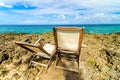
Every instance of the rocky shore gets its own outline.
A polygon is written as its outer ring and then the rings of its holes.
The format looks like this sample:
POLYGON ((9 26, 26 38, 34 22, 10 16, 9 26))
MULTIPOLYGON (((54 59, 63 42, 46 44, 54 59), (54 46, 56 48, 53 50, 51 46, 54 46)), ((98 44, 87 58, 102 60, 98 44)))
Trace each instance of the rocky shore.
MULTIPOLYGON (((49 72, 45 74, 39 74, 42 68, 39 66, 33 66, 29 68, 28 69, 28 65, 32 55, 32 53, 26 50, 21 48, 13 43, 15 42, 13 41, 22 41, 30 43, 34 43, 36 41, 40 38, 43 38, 43 43, 49 42, 50 43, 54 43, 53 35, 52 33, 34 34, 25 34, 23 33, 19 34, 12 33, 8 33, 4 34, 0 34, 0 80, 43 80, 43 76, 47 74, 48 79, 45 80, 79 80, 78 77, 81 80, 120 80, 120 33, 106 34, 90 34, 84 33, 83 44, 87 46, 83 48, 82 49, 80 61, 80 75, 79 73, 77 77, 75 74, 77 73, 69 73, 69 75, 67 71, 62 71, 62 75, 60 70, 56 72, 53 77, 49 77, 52 75, 48 73, 54 73, 51 71, 53 70, 47 71, 49 72), (44 75, 42 76, 40 78, 40 75, 44 75), (59 75, 57 78, 55 77, 58 75, 59 75)), ((51 67, 53 67, 52 65, 51 67)))

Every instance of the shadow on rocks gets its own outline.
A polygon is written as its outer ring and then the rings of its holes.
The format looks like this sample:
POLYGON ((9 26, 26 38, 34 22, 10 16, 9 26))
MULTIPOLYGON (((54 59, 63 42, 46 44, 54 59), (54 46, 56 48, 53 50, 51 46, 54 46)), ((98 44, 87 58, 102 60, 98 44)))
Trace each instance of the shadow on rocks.
MULTIPOLYGON (((64 70, 64 74, 65 80, 84 80, 82 76, 82 74, 81 69, 79 72, 69 71, 68 70, 64 70)), ((66 62, 62 62, 61 60, 60 64, 62 64, 58 67, 62 67, 65 68, 63 67, 67 68, 66 67, 68 68, 68 66, 66 66, 66 62)), ((72 66, 76 66, 74 64, 72 66)), ((58 64, 59 64, 59 63, 58 62, 58 64)), ((74 67, 72 67, 72 68, 73 68, 74 67)))
POLYGON ((81 75, 81 72, 77 73, 79 72, 77 72, 65 71, 64 76, 65 74, 65 80, 84 80, 81 75))
POLYGON ((1 54, 0 57, 0 65, 4 60, 8 60, 9 56, 8 54, 1 54))

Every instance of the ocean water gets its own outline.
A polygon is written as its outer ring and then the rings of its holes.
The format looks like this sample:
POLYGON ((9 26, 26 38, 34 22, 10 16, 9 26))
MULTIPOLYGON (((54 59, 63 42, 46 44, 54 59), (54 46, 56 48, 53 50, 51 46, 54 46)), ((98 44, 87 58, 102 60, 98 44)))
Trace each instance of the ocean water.
POLYGON ((30 33, 28 34, 34 33, 38 34, 48 32, 52 32, 53 31, 53 27, 65 26, 68 27, 80 27, 84 26, 85 30, 85 33, 89 33, 102 34, 116 33, 120 32, 120 24, 106 24, 104 25, 0 25, 0 34, 7 33, 30 33))

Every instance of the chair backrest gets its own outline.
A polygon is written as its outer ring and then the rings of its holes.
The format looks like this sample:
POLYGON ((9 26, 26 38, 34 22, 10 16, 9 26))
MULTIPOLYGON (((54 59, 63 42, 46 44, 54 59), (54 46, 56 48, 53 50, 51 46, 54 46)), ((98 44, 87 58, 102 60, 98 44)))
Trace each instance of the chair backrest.
MULTIPOLYGON (((14 43, 22 47, 23 48, 24 48, 32 52, 42 52, 43 54, 43 52, 49 56, 51 55, 45 50, 46 49, 41 46, 38 46, 36 45, 23 42, 16 42, 14 43)), ((53 51, 52 47, 51 48, 53 51)))
POLYGON ((83 34, 83 32, 84 28, 80 28, 70 27, 56 27, 54 28, 53 29, 54 33, 54 37, 57 50, 58 49, 69 50, 76 51, 80 51, 81 49, 83 34))

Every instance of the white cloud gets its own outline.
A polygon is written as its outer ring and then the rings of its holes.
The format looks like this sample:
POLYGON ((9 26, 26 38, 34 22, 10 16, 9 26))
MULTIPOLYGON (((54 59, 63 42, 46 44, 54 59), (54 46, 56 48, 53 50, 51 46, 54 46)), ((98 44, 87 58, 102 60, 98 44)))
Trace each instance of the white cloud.
MULTIPOLYGON (((18 22, 20 21, 21 22, 19 19, 22 19, 19 17, 24 16, 28 16, 26 17, 21 17, 25 19, 26 19, 25 23, 38 23, 40 22, 45 23, 49 22, 48 23, 67 23, 82 23, 80 22, 87 23, 95 23, 102 22, 100 23, 109 22, 116 22, 120 21, 120 17, 118 13, 118 15, 112 14, 117 11, 119 12, 120 10, 120 1, 118 0, 1 0, 0 5, 1 6, 5 7, 10 8, 18 3, 20 3, 24 5, 27 9, 29 6, 33 6, 37 7, 35 9, 27 10, 17 10, 11 9, 10 12, 15 14, 14 15, 18 18, 18 22), (30 20, 25 18, 28 18, 29 16, 30 20), (57 18, 60 21, 56 21, 57 18), (47 16, 48 18, 46 18, 46 14, 47 16), (34 18, 34 20, 31 19, 34 18), (49 15, 51 16, 48 16, 49 15)), ((1 13, 0 14, 1 17, 4 13, 11 16, 7 10, 5 13, 5 11, 1 13)))
MULTIPOLYGON (((24 3, 28 4, 24 6, 27 7, 28 7, 28 5, 36 6, 37 7, 36 10, 27 11, 27 10, 24 12, 28 13, 32 13, 32 14, 34 13, 35 15, 40 14, 75 14, 80 13, 86 11, 87 13, 91 13, 93 12, 94 14, 94 10, 96 12, 104 11, 108 12, 106 11, 114 11, 115 8, 112 9, 111 7, 115 6, 114 7, 120 6, 119 3, 120 5, 120 1, 108 0, 103 1, 105 0, 1 0, 5 3, 8 4, 13 5, 17 3, 24 3), (85 9, 87 10, 84 10, 85 9), (88 11, 90 12, 87 12, 88 11)), ((119 7, 118 8, 119 10, 119 7)))
POLYGON ((78 20, 82 18, 84 16, 77 14, 75 14, 75 19, 78 20))
POLYGON ((95 13, 93 16, 93 18, 104 18, 105 16, 106 15, 102 12, 100 13, 95 13))
POLYGON ((8 8, 12 8, 12 6, 10 5, 8 5, 4 3, 0 2, 0 6, 2 6, 8 8))

